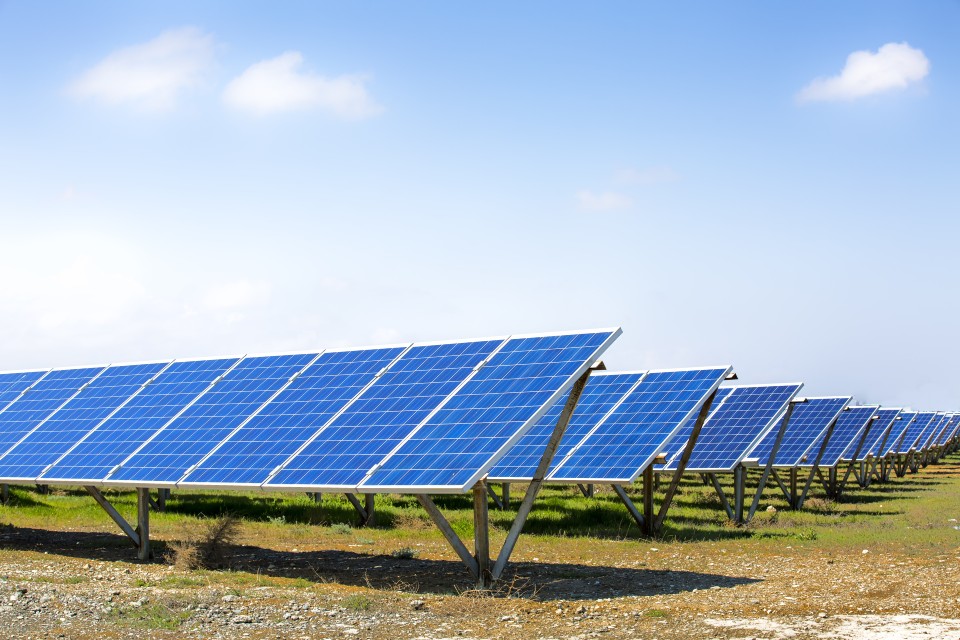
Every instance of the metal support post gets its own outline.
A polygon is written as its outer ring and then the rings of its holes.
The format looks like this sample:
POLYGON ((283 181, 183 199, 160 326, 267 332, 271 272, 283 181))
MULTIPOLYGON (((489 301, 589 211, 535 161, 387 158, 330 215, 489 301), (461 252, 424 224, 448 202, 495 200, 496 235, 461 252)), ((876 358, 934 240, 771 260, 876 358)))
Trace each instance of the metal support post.
POLYGON ((9 501, 10 494, 9 493, 9 485, 5 483, 0 484, 0 503, 7 504, 9 501))
POLYGON ((149 532, 150 494, 148 488, 137 488, 137 532, 139 536, 138 553, 138 559, 142 561, 149 561, 152 557, 152 553, 150 545, 149 532))
POLYGON ((510 483, 502 483, 501 488, 501 498, 505 509, 509 507, 510 501, 510 483))
POLYGON ((464 563, 475 579, 479 579, 480 574, 477 561, 453 530, 449 523, 442 514, 428 495, 418 493, 417 498, 435 524, 464 563))
POLYGON ((537 469, 534 474, 519 508, 518 513, 499 553, 491 573, 491 579, 495 582, 499 579, 514 548, 537 495, 543 483, 564 433, 589 377, 592 369, 587 369, 573 385, 537 469))
POLYGON ((139 533, 126 521, 106 499, 99 490, 99 489, 93 486, 86 486, 85 488, 95 500, 128 537, 138 549, 141 548, 140 537, 139 533))
POLYGON ((491 485, 484 483, 486 487, 487 493, 494 502, 498 509, 505 510, 505 504, 497 494, 491 485))
POLYGON ((715 473, 709 473, 708 476, 727 514, 729 520, 735 521, 735 514, 723 490, 715 473))
POLYGON ((792 509, 798 509, 798 468, 794 467, 790 469, 789 477, 790 489, 789 504, 792 509))
MULTIPOLYGON (((758 507, 769 476, 775 462, 777 453, 779 449, 794 409, 795 405, 806 400, 791 400, 788 404, 776 438, 766 465, 759 481, 758 486, 747 516, 746 521, 750 521, 758 507)), ((743 495, 745 491, 745 482, 746 470, 741 463, 736 468, 741 474, 737 487, 741 494, 738 508, 736 510, 737 524, 744 524, 743 515, 743 495)))
POLYGON ((481 480, 473 489, 474 506, 474 554, 477 564, 477 588, 484 588, 490 585, 490 562, 489 529, 487 492, 487 484, 481 480))
POLYGON ((744 524, 745 496, 745 490, 747 470, 744 466, 738 465, 734 471, 734 500, 735 524, 744 524))
POLYGON ((655 517, 654 506, 655 475, 652 464, 648 466, 643 472, 643 480, 642 484, 643 498, 643 518, 644 522, 642 529, 644 534, 650 536, 655 534, 653 519, 655 517))
POLYGON ((642 532, 646 533, 647 529, 646 520, 637 508, 623 487, 619 485, 611 485, 614 491, 620 498, 623 503, 626 507, 629 513, 633 518, 642 532))

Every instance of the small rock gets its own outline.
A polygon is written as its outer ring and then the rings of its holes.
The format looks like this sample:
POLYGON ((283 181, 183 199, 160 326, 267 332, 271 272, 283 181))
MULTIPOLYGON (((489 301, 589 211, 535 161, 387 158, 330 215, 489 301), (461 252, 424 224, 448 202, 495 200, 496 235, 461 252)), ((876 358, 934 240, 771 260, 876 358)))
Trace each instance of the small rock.
POLYGON ((861 553, 864 554, 868 554, 869 552, 869 550, 867 549, 863 549, 861 553))
POLYGON ((827 617, 827 615, 825 612, 821 612, 816 616, 820 619, 823 619, 827 617))
POLYGON ((418 599, 410 602, 410 607, 415 610, 421 610, 425 605, 425 601, 418 599))
POLYGON ((777 513, 777 510, 773 505, 769 505, 766 509, 767 512, 773 514, 777 513))
POLYGON ((224 602, 233 602, 239 600, 239 596, 232 594, 228 594, 224 596, 220 599, 224 602))
POLYGON ((253 621, 252 617, 248 615, 239 615, 232 618, 231 622, 235 624, 251 624, 253 621))

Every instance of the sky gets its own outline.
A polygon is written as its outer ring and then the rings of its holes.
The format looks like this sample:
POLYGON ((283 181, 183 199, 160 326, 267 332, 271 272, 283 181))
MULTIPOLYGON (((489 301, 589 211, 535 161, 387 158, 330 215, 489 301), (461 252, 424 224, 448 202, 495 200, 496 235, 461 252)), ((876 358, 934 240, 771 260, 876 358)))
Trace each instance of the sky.
POLYGON ((960 410, 960 257, 957 250, 960 227, 960 2, 673 3, 223 2, 0 2, 0 368, 4 370, 477 337, 620 326, 625 333, 603 358, 612 370, 731 364, 745 383, 804 381, 806 395, 852 394, 860 401, 935 410, 960 410))

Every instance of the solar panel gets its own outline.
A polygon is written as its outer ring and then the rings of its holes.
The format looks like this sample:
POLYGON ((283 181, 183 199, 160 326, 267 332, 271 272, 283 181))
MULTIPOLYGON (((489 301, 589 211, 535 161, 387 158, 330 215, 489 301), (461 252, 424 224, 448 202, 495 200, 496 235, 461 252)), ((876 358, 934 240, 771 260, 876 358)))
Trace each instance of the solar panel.
MULTIPOLYGON (((692 434, 696 423, 688 421, 676 431, 674 435, 669 438, 660 452, 664 454, 669 458, 677 457, 678 459, 684 449, 692 434)), ((714 413, 734 388, 732 387, 720 387, 717 390, 710 409, 710 416, 714 413)), ((658 465, 658 469, 663 469, 665 465, 658 465)))
POLYGON ((915 449, 922 435, 928 428, 930 424, 936 417, 936 412, 919 412, 913 422, 905 432, 895 451, 899 455, 904 455, 915 449))
MULTIPOLYGON (((846 411, 842 412, 835 426, 819 463, 819 468, 830 468, 836 466, 842 459, 846 459, 854 455, 868 425, 870 425, 871 418, 877 414, 879 405, 871 406, 851 406, 846 411)), ((811 447, 808 459, 802 466, 813 466, 816 454, 822 445, 822 438, 818 438, 811 447)))
POLYGON ((354 489, 367 473, 406 437, 442 403, 498 349, 505 343, 504 339, 417 344, 412 347, 341 413, 325 426, 266 483, 265 487, 302 487, 354 489))
POLYGON ((663 449, 667 441, 688 421, 693 422, 703 404, 732 370, 729 366, 716 368, 651 371, 566 457, 562 458, 550 476, 550 480, 565 480, 571 482, 595 482, 632 483, 663 449))
POLYGON ((926 433, 922 436, 918 444, 918 449, 925 450, 935 445, 936 438, 950 420, 950 416, 945 414, 940 414, 932 422, 926 433))
POLYGON ((949 419, 943 430, 941 432, 937 439, 936 445, 943 446, 947 444, 953 432, 957 428, 958 414, 949 414, 949 419))
MULTIPOLYGON (((551 472, 595 426, 643 379, 647 372, 617 372, 599 371, 591 374, 578 402, 556 453, 551 468, 551 472)), ((546 449, 547 445, 566 402, 566 397, 562 397, 544 415, 490 471, 489 478, 490 482, 521 482, 531 480, 546 449)))
POLYGON ((116 410, 169 363, 163 362, 111 366, 84 386, 55 412, 22 439, 0 459, 0 478, 16 481, 33 481, 80 439, 116 410))
POLYGON ((24 371, 0 373, 0 412, 4 411, 7 407, 15 401, 28 389, 46 374, 47 370, 36 370, 32 371, 24 371))
POLYGON ((92 379, 104 371, 105 367, 87 367, 83 368, 58 369, 50 371, 26 390, 0 414, 0 456, 4 455, 20 440, 44 421, 92 379))
POLYGON ((41 476, 43 481, 75 484, 99 484, 117 466, 166 424, 194 401, 217 379, 239 361, 235 358, 175 361, 119 410, 91 432, 41 476))
POLYGON ((350 402, 404 351, 406 347, 375 348, 326 351, 287 387, 204 460, 178 486, 204 486, 209 485, 258 486, 267 480, 271 472, 287 459, 350 402))
POLYGON ((895 453, 904 437, 907 430, 911 425, 917 416, 917 412, 903 411, 899 415, 900 420, 896 421, 893 426, 887 441, 882 451, 882 457, 895 453))
POLYGON ((188 470, 260 408, 295 376, 317 357, 317 352, 308 353, 244 357, 208 390, 133 454, 122 463, 121 467, 109 476, 110 482, 142 486, 146 484, 173 484, 184 476, 188 470))
POLYGON ((473 486, 509 449, 587 370, 620 333, 618 329, 595 332, 513 337, 437 411, 376 468, 359 489, 371 492, 458 492, 473 486))
MULTIPOLYGON (((829 428, 838 418, 852 398, 848 396, 841 397, 809 397, 806 402, 795 405, 783 436, 773 464, 777 467, 793 467, 816 457, 829 428)), ((779 429, 771 429, 754 449, 747 456, 756 459, 762 467, 767 464, 779 433, 779 429)))
POLYGON ((893 427, 896 423, 896 419, 901 413, 901 408, 881 408, 877 413, 877 418, 872 426, 863 450, 861 452, 861 460, 870 457, 877 457, 887 446, 887 442, 890 438, 893 427))
MULTIPOLYGON (((718 472, 731 471, 743 460, 746 455, 767 432, 778 424, 789 403, 802 387, 802 383, 772 385, 735 386, 708 418, 701 431, 687 466, 687 472, 718 472)), ((668 462, 665 469, 675 469, 680 458, 678 450, 668 462)))

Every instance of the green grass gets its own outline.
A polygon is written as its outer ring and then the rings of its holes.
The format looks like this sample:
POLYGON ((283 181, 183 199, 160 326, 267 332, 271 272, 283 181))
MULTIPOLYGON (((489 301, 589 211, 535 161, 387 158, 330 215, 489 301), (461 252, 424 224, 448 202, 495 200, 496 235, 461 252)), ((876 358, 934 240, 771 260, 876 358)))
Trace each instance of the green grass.
MULTIPOLYGON (((739 545, 780 545, 794 541, 841 549, 893 544, 910 552, 924 553, 931 545, 956 544, 959 535, 948 518, 960 518, 960 454, 915 473, 861 490, 851 483, 841 500, 824 500, 821 487, 815 483, 804 510, 791 511, 775 483, 768 483, 754 521, 744 528, 731 526, 711 485, 706 487, 696 476, 685 477, 664 524, 663 542, 730 542, 739 545), (771 505, 777 513, 765 511, 771 505)), ((364 546, 364 552, 409 557, 424 540, 442 543, 442 536, 413 496, 377 496, 376 527, 355 528, 358 516, 344 496, 325 494, 321 504, 306 495, 212 492, 174 492, 167 503, 167 512, 151 514, 151 529, 156 540, 178 539, 186 528, 223 513, 232 513, 242 521, 241 543, 262 546, 317 544, 324 536, 345 537, 350 546, 364 546)), ((585 498, 573 487, 546 487, 540 494, 523 533, 549 548, 571 538, 637 542, 645 538, 611 489, 597 485, 595 498, 585 498)), ((83 489, 57 489, 46 495, 28 487, 11 487, 11 503, 0 506, 0 524, 51 531, 94 531, 117 534, 114 524, 83 489)), ((461 538, 473 537, 472 494, 435 496, 435 501, 461 538)), ((512 523, 525 486, 515 484, 510 510, 489 509, 492 539, 501 539, 512 523)), ((134 491, 104 491, 107 498, 129 521, 135 521, 136 499, 134 491)), ((241 579, 235 576, 230 581, 262 585, 273 579, 257 576, 241 579)), ((748 478, 748 496, 752 496, 759 474, 753 470, 748 478)), ((78 546, 105 544, 87 537, 79 539, 78 546)), ((630 490, 637 505, 640 501, 639 486, 630 490)), ((730 478, 722 478, 728 496, 732 493, 730 478)), ((197 572, 196 580, 211 580, 208 574, 197 572)), ((128 545, 118 534, 111 544, 128 545)), ((663 495, 662 490, 656 493, 657 507, 663 495)))
POLYGON ((190 617, 189 612, 181 610, 179 606, 175 605, 169 606, 163 603, 150 603, 140 607, 126 607, 114 609, 109 615, 112 620, 122 626, 133 628, 151 630, 176 630, 190 617))

